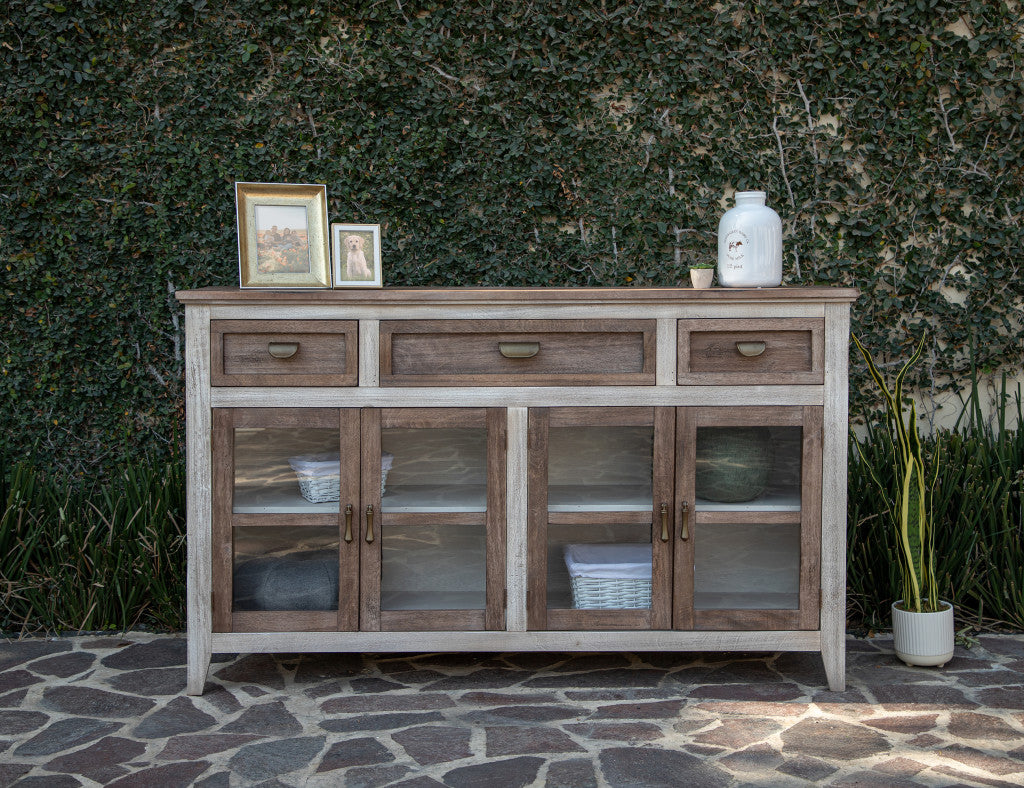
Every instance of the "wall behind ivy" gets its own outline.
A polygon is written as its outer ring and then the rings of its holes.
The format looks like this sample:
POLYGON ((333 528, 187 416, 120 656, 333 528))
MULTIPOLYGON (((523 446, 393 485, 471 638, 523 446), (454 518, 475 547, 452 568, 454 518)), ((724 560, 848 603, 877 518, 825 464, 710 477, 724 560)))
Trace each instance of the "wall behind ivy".
POLYGON ((898 363, 922 329, 930 329, 926 387, 962 381, 972 353, 982 371, 1020 367, 1024 278, 1020 277, 1024 167, 1021 10, 996 0, 828 1, 684 3, 676 0, 428 3, 402 2, 71 2, 12 0, 0 25, 0 299, 0 452, 27 454, 77 475, 100 472, 138 454, 169 451, 181 432, 182 317, 173 290, 237 282, 233 181, 325 182, 331 220, 381 223, 387 285, 676 285, 691 260, 714 260, 716 224, 733 189, 764 188, 785 222, 787 284, 855 285, 865 292, 855 308, 855 328, 882 359, 898 363))

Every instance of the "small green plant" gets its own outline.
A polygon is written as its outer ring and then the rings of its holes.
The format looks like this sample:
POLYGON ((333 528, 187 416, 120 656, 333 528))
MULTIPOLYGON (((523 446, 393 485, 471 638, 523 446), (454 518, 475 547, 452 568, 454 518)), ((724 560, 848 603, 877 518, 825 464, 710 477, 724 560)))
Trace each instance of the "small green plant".
POLYGON ((689 267, 692 269, 712 269, 716 268, 716 264, 708 262, 700 262, 696 263, 691 263, 689 267))
POLYGON ((903 608, 915 612, 937 612, 940 608, 935 563, 934 532, 930 506, 935 477, 927 482, 920 437, 918 431, 916 408, 912 400, 907 401, 907 410, 904 416, 903 383, 909 370, 921 357, 925 343, 924 336, 914 353, 897 374, 894 389, 890 390, 884 378, 868 352, 857 338, 852 337, 884 399, 888 436, 891 442, 891 459, 894 471, 894 484, 886 484, 865 457, 864 462, 884 503, 897 537, 903 608))

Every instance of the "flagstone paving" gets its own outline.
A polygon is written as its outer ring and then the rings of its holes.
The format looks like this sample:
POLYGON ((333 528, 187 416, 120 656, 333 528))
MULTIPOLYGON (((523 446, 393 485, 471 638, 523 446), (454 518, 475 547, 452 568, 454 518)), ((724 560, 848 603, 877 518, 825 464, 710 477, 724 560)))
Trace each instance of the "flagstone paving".
POLYGON ((970 650, 960 648, 944 669, 906 667, 893 656, 891 638, 848 638, 848 691, 830 693, 817 654, 582 654, 215 655, 204 696, 185 696, 184 638, 132 632, 122 636, 0 641, 0 786, 116 786, 120 787, 341 786, 463 787, 708 786, 1024 786, 1024 635, 986 635, 970 650))

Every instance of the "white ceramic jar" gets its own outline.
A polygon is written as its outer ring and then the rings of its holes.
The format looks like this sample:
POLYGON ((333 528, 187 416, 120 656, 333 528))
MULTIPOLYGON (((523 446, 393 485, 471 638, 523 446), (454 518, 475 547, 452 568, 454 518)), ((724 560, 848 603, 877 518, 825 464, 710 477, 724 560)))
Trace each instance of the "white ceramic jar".
POLYGON ((782 232, 781 219, 775 211, 765 205, 767 194, 763 191, 744 191, 735 193, 735 206, 722 216, 718 229, 718 281, 721 286, 732 287, 775 287, 780 285, 782 280, 782 232))

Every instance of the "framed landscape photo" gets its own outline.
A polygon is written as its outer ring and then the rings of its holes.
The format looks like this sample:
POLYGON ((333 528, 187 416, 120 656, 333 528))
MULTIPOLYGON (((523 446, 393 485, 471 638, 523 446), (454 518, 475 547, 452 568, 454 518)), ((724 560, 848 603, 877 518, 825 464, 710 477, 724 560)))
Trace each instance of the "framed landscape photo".
POLYGON ((244 288, 330 288, 331 282, 328 252, 326 187, 321 184, 284 184, 235 182, 239 256, 240 286, 244 288))
POLYGON ((380 240, 381 236, 379 225, 363 224, 348 224, 332 223, 331 230, 332 264, 333 284, 334 288, 357 287, 382 287, 382 274, 380 240))

